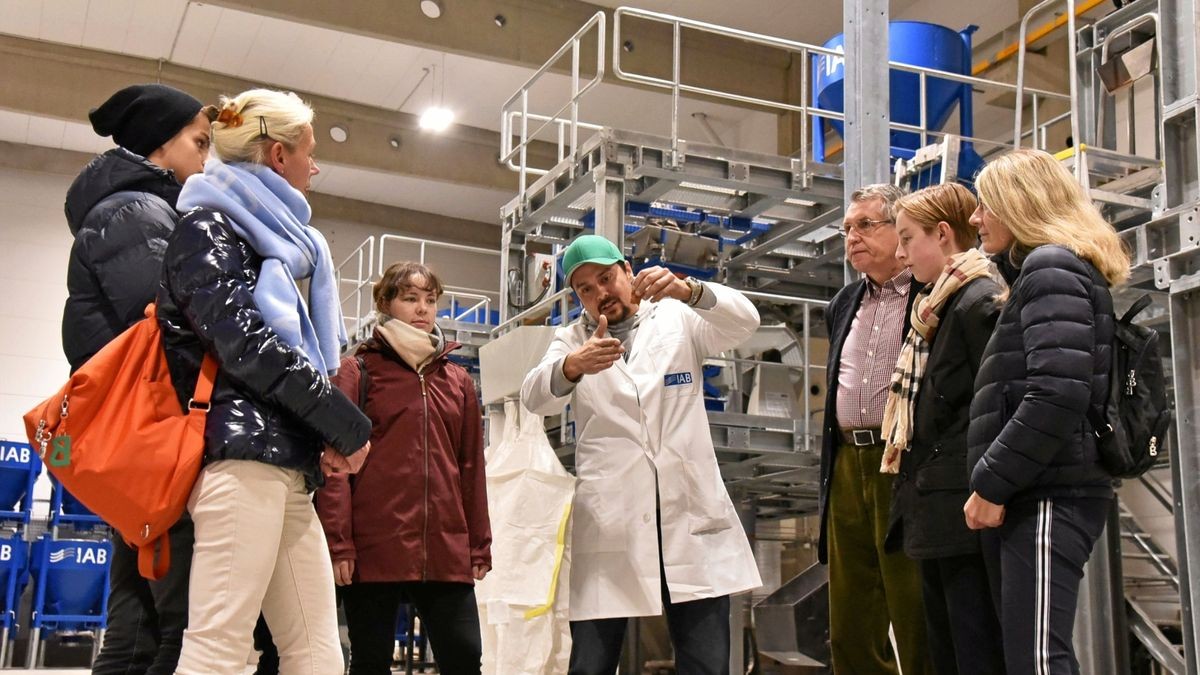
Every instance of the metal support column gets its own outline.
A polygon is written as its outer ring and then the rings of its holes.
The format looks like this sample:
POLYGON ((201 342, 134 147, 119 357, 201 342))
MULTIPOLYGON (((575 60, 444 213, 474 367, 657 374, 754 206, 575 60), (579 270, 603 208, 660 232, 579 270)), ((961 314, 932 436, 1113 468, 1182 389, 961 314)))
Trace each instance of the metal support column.
MULTIPOLYGON (((888 52, 888 0, 843 0, 845 62, 844 184, 845 202, 849 203, 851 194, 858 188, 870 184, 890 182, 890 110, 888 52)), ((846 284, 852 282, 859 275, 846 263, 844 267, 846 284)))
POLYGON ((1200 400, 1196 397, 1200 386, 1200 366, 1194 346, 1200 343, 1200 274, 1193 274, 1171 283, 1170 297, 1171 334, 1176 410, 1174 427, 1177 441, 1174 446, 1176 451, 1171 463, 1176 529, 1177 557, 1179 574, 1183 629, 1182 636, 1188 675, 1197 674, 1196 649, 1200 642, 1194 609, 1200 606, 1200 494, 1200 426, 1200 400))
POLYGON ((1108 522, 1085 567, 1076 611, 1075 646, 1081 672, 1097 675, 1129 675, 1129 659, 1127 641, 1128 630, 1124 615, 1125 610, 1124 593, 1121 572, 1121 551, 1120 524, 1117 515, 1117 505, 1114 501, 1108 522))
MULTIPOLYGON (((1182 620, 1182 638, 1188 675, 1198 673, 1197 649, 1200 645, 1200 627, 1196 623, 1195 611, 1200 605, 1200 497, 1200 400, 1196 397, 1200 383, 1200 364, 1197 360, 1197 346, 1200 342, 1200 273, 1196 272, 1196 252, 1180 251, 1190 258, 1179 277, 1169 280, 1172 361, 1176 408, 1174 456, 1171 463, 1182 620)), ((1159 0, 1161 50, 1159 54, 1162 84, 1164 165, 1166 182, 1166 205, 1168 209, 1200 201, 1200 109, 1197 104, 1200 85, 1197 75, 1200 37, 1200 0, 1159 0)))
POLYGON ((845 137, 844 166, 846 201, 854 190, 868 184, 889 182, 889 127, 890 117, 888 51, 888 0, 844 0, 843 7, 845 42, 845 137))
POLYGON ((1200 94, 1197 59, 1200 55, 1197 45, 1200 28, 1200 0, 1160 0, 1161 29, 1162 33, 1160 63, 1162 69, 1163 141, 1166 169, 1166 208, 1170 208, 1200 200, 1200 109, 1197 98, 1200 94))
POLYGON ((625 211, 625 188, 623 179, 607 175, 609 167, 608 162, 599 164, 594 171, 593 177, 595 182, 594 192, 595 196, 594 217, 595 233, 615 243, 619 247, 623 247, 625 211))

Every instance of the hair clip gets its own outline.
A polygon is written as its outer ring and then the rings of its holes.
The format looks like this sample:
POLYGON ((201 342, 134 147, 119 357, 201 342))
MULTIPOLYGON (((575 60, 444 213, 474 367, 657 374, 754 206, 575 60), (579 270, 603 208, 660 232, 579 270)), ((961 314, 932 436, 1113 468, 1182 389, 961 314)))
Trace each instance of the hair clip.
POLYGON ((216 121, 231 127, 240 127, 243 123, 243 117, 231 107, 226 107, 220 111, 216 121))
POLYGON ((260 129, 260 133, 259 138, 270 138, 268 131, 267 125, 264 116, 260 115, 258 117, 260 129))

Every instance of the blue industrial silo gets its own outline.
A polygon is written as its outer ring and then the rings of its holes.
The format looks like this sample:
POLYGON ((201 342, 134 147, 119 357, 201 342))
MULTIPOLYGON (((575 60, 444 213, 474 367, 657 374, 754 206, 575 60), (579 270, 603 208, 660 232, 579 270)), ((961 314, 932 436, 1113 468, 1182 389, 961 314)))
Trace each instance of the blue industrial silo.
MULTIPOLYGON (((940 25, 913 21, 894 21, 889 24, 889 61, 965 75, 971 75, 971 35, 978 28, 972 25, 958 32, 940 25)), ((946 123, 958 103, 960 135, 973 136, 971 86, 926 76, 926 118, 928 130, 940 130, 946 123)), ((813 98, 818 108, 840 113, 844 111, 844 58, 821 55, 813 63, 813 98)), ((892 70, 889 79, 891 119, 896 123, 920 125, 920 77, 915 73, 892 70)), ((920 135, 912 132, 892 131, 890 135, 891 157, 909 159, 920 145, 920 135)), ((845 135, 842 121, 817 119, 813 131, 813 150, 816 161, 826 161, 825 137, 828 124, 840 135, 845 135)), ((969 142, 964 142, 960 153, 959 178, 971 179, 983 163, 969 142)), ((842 52, 844 48, 844 34, 838 34, 823 44, 825 48, 842 52)), ((865 97, 871 92, 861 92, 865 97)))

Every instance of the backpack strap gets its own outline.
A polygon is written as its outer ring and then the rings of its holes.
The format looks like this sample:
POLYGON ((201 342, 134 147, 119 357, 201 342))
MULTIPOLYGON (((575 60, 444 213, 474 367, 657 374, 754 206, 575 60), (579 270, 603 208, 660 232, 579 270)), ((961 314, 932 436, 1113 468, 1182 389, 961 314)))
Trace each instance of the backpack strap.
POLYGON ((366 415, 366 407, 370 378, 368 373, 364 356, 359 354, 355 356, 359 370, 358 405, 361 411, 366 415))
POLYGON ((1150 294, 1143 294, 1138 300, 1133 303, 1127 311, 1123 314, 1119 320, 1120 323, 1129 324, 1136 315, 1148 307, 1152 302, 1150 294))

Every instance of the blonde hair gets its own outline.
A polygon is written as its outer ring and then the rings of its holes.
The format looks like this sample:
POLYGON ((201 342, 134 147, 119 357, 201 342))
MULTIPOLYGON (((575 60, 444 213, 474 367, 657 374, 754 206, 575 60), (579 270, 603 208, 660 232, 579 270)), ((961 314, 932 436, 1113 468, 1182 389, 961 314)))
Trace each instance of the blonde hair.
POLYGON ((884 209, 889 219, 894 220, 896 216, 895 206, 898 200, 905 195, 904 190, 897 186, 885 183, 880 183, 864 186, 855 190, 851 195, 850 202, 863 202, 878 199, 884 201, 884 209))
POLYGON ((1031 149, 1016 149, 990 161, 978 175, 976 183, 982 202, 1012 233, 1017 247, 1027 250, 1046 244, 1057 244, 1067 248, 1096 267, 1113 287, 1129 278, 1129 255, 1113 227, 1106 222, 1070 172, 1049 153, 1031 149))
POLYGON ((217 118, 212 127, 212 147, 217 157, 226 162, 248 162, 265 164, 271 144, 277 141, 293 150, 300 142, 305 128, 312 124, 314 110, 294 93, 265 89, 251 89, 231 98, 221 96, 217 118))
POLYGON ((957 183, 945 183, 927 187, 899 199, 893 208, 897 217, 902 211, 917 222, 926 233, 934 231, 939 222, 946 222, 952 230, 957 246, 963 250, 972 248, 977 244, 978 230, 970 223, 970 219, 977 206, 976 198, 967 188, 957 183))

